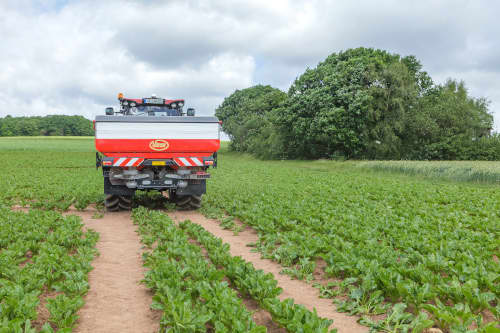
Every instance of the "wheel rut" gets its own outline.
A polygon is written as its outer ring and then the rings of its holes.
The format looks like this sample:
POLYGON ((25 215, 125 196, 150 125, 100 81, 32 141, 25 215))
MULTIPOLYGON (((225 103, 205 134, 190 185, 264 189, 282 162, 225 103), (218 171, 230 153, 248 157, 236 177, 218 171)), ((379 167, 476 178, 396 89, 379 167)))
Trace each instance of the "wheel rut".
POLYGON ((90 210, 80 212, 71 211, 69 214, 79 215, 86 227, 96 231, 101 235, 96 247, 100 254, 92 263, 93 269, 89 274, 90 289, 85 298, 85 304, 78 313, 79 318, 74 332, 80 333, 95 332, 119 332, 150 333, 159 331, 160 313, 150 309, 152 295, 147 288, 140 283, 144 276, 144 269, 142 265, 142 257, 141 244, 130 216, 130 212, 121 212, 105 213, 104 217, 97 219, 91 218, 96 211, 90 210))
POLYGON ((240 256, 246 260, 253 263, 256 268, 273 274, 279 285, 284 290, 279 299, 292 298, 299 304, 302 304, 310 310, 316 309, 319 316, 325 318, 335 320, 330 328, 337 328, 340 333, 344 332, 349 333, 368 332, 368 328, 357 323, 358 316, 350 316, 343 313, 337 312, 332 300, 319 298, 319 291, 311 285, 299 280, 294 280, 286 275, 278 274, 283 269, 279 264, 270 260, 261 258, 259 253, 251 252, 251 248, 246 245, 258 241, 258 236, 253 229, 241 231, 238 235, 234 235, 233 231, 222 229, 216 220, 207 218, 200 213, 195 211, 176 211, 167 213, 171 218, 178 222, 188 219, 194 223, 198 224, 230 245, 230 251, 233 256, 240 256))

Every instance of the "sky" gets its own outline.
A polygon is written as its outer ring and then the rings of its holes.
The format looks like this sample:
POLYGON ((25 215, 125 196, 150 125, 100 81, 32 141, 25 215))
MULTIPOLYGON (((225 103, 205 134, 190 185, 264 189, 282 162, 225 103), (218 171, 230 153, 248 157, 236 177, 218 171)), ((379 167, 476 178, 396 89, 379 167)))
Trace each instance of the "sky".
POLYGON ((258 84, 269 84, 286 91, 295 78, 308 67, 313 68, 331 53, 362 46, 383 49, 403 55, 415 55, 436 83, 442 83, 451 78, 465 81, 471 96, 488 98, 495 119, 494 130, 500 131, 500 27, 497 14, 500 10, 500 2, 473 0, 423 0, 417 1, 385 0, 369 1, 289 0, 235 0, 187 1, 119 0, 0 0, 0 118, 6 115, 21 116, 55 114, 79 114, 91 119, 104 112, 105 106, 117 106, 117 94, 122 91, 126 97, 139 98, 154 94, 167 98, 185 98, 187 106, 196 108, 198 115, 212 115, 216 107, 235 90, 258 84))

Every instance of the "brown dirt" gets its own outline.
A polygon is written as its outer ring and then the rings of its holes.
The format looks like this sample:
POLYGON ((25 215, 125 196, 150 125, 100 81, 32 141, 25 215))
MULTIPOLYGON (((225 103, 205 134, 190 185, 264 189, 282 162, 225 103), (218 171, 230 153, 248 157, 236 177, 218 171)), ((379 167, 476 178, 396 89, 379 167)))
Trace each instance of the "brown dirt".
POLYGON ((245 306, 249 311, 253 312, 253 319, 257 325, 265 326, 267 328, 267 332, 272 333, 286 333, 287 331, 286 329, 281 327, 276 323, 272 319, 271 314, 267 311, 261 308, 258 303, 254 300, 249 298, 244 298, 242 301, 245 306))
MULTIPOLYGON (((481 312, 481 315, 483 319, 483 323, 488 323, 496 321, 495 315, 490 311, 489 310, 485 310, 481 312)), ((498 328, 500 328, 500 325, 498 325, 498 328)))
POLYGON ((339 279, 330 277, 329 278, 325 272, 325 268, 327 267, 327 262, 322 259, 316 259, 316 265, 315 269, 313 273, 314 278, 314 282, 319 283, 326 286, 328 283, 333 282, 337 282, 342 281, 339 279))
POLYGON ((324 318, 333 319, 334 322, 331 328, 337 328, 339 333, 346 332, 352 333, 363 332, 368 332, 368 328, 361 325, 356 322, 359 318, 355 316, 349 316, 345 314, 337 312, 334 305, 331 300, 319 298, 319 291, 311 285, 299 280, 293 280, 288 276, 278 273, 283 269, 279 264, 270 260, 260 258, 260 254, 251 251, 247 244, 255 242, 259 239, 254 231, 246 229, 240 232, 237 236, 230 230, 225 230, 221 228, 216 220, 206 218, 198 212, 192 211, 175 211, 167 214, 176 221, 182 221, 188 219, 200 225, 213 234, 223 240, 230 245, 230 251, 233 256, 240 256, 246 260, 252 262, 255 268, 264 270, 273 274, 279 285, 284 290, 279 299, 292 298, 298 303, 303 305, 312 311, 315 307, 319 316, 324 318))
POLYGON ((19 267, 21 267, 21 268, 28 264, 28 263, 32 264, 33 262, 32 263, 33 252, 32 254, 31 250, 28 250, 25 256, 26 258, 27 259, 20 264, 19 263, 19 267))
POLYGON ((157 332, 159 328, 160 312, 149 309, 153 298, 151 292, 139 282, 143 279, 145 270, 142 264, 142 254, 140 241, 133 224, 129 212, 105 213, 103 218, 93 219, 94 210, 87 210, 82 212, 72 211, 71 214, 81 216, 86 228, 90 228, 100 233, 100 239, 96 246, 100 254, 92 263, 94 268, 89 274, 90 289, 85 298, 85 306, 77 313, 80 317, 74 332, 80 333, 87 332, 142 332, 146 333, 157 332))
MULTIPOLYGON (((46 322, 47 323, 50 317, 50 313, 46 306, 48 298, 54 298, 62 292, 48 291, 44 286, 44 292, 39 296, 40 302, 37 308, 37 319, 33 321, 33 327, 38 330, 42 330, 41 329, 46 322)), ((49 322, 49 323, 54 330, 56 327, 55 325, 49 322)))

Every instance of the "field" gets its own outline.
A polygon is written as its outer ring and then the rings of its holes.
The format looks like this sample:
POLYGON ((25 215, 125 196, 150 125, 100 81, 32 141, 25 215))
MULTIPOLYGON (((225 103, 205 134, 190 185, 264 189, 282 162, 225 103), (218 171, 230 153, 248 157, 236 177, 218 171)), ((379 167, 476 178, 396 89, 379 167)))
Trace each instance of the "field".
POLYGON ((57 212, 33 210, 27 213, 12 211, 5 207, 0 209, 0 325, 2 332, 34 332, 39 329, 44 332, 52 332, 56 330, 60 332, 71 331, 78 317, 75 312, 83 306, 83 297, 88 291, 87 273, 91 270, 91 262, 97 252, 94 247, 99 237, 93 230, 82 231, 82 222, 75 216, 64 217, 57 212), (40 304, 45 307, 47 313, 37 313, 40 304))
MULTIPOLYGON (((122 222, 136 225, 142 243, 145 269, 143 283, 152 293, 151 305, 158 316, 153 316, 162 332, 262 332, 266 331, 315 332, 339 331, 422 332, 432 327, 445 332, 499 332, 500 310, 500 219, 499 162, 391 162, 277 161, 259 161, 245 155, 230 153, 224 148, 219 157, 219 168, 211 171, 213 177, 208 183, 201 211, 190 215, 175 215, 161 197, 141 196, 137 201, 151 208, 138 207, 122 222), (303 289, 327 299, 336 318, 321 309, 322 298, 311 306, 298 291, 282 287, 285 279, 302 280, 303 289), (280 268, 281 276, 257 269, 263 262, 280 268), (196 222, 197 217, 210 224, 211 230, 221 230, 222 240, 196 222), (249 255, 235 255, 234 247, 243 242, 249 255), (358 325, 347 329, 342 320, 358 325), (160 203, 154 210, 150 204, 153 199, 160 203)), ((14 331, 11 327, 66 331, 86 326, 83 303, 93 304, 93 280, 87 278, 99 235, 85 227, 87 215, 102 216, 102 174, 96 168, 92 138, 0 138, 3 162, 0 168, 0 236, 0 331, 14 331), (61 258, 61 265, 69 260, 63 274, 50 275, 57 270, 44 256, 53 253, 61 258), (54 304, 72 302, 67 314, 61 316, 54 304), (10 305, 17 292, 25 295, 26 303, 10 305), (40 316, 40 305, 48 309, 51 315, 40 316)))

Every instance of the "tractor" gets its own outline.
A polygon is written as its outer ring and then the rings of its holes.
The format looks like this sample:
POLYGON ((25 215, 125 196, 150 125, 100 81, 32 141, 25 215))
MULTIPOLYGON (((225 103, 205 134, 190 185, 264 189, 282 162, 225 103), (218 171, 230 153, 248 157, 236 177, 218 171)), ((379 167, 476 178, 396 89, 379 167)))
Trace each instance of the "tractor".
POLYGON ((107 107, 104 115, 97 115, 94 121, 96 156, 96 168, 102 167, 104 182, 104 205, 108 211, 130 210, 132 206, 132 198, 137 190, 167 192, 169 200, 175 203, 179 209, 187 210, 200 208, 202 197, 206 192, 206 180, 211 177, 207 171, 209 167, 217 167, 217 152, 220 147, 220 122, 216 117, 195 116, 195 109, 187 108, 186 112, 182 111, 186 102, 182 99, 168 99, 160 98, 155 95, 145 98, 127 98, 118 93, 119 109, 115 111, 114 107, 107 107))

